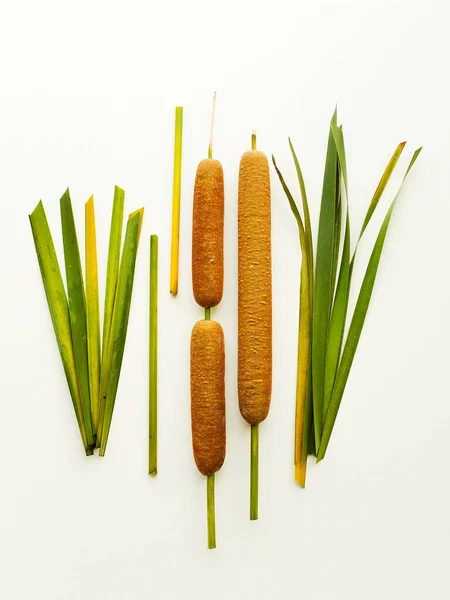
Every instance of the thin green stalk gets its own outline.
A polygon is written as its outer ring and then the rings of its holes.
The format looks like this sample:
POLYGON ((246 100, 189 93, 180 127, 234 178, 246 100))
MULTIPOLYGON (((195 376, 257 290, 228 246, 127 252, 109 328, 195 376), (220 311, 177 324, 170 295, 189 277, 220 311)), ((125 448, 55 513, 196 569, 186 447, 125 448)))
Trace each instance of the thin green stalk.
POLYGON ((208 537, 208 549, 215 549, 216 547, 215 515, 215 475, 213 474, 208 476, 207 477, 207 515, 208 537))
POLYGON ((206 308, 205 309, 205 320, 210 320, 211 310, 211 309, 212 308, 208 307, 206 308))
POLYGON ((150 370, 149 393, 149 475, 157 475, 157 436, 158 432, 157 425, 157 355, 158 342, 157 337, 158 333, 157 329, 158 321, 157 317, 158 307, 158 235, 151 235, 150 242, 150 311, 149 356, 150 370))
POLYGON ((179 251, 180 213, 181 180, 182 158, 182 141, 183 119, 183 107, 177 106, 175 114, 175 131, 174 154, 173 189, 172 206, 172 221, 171 254, 170 283, 170 293, 177 296, 178 290, 179 251))
POLYGON ((259 424, 251 425, 251 459, 250 490, 250 520, 258 520, 258 474, 259 452, 259 424))
POLYGON ((251 141, 251 147, 252 151, 256 151, 257 150, 257 146, 256 133, 255 131, 252 132, 251 141))
POLYGON ((216 101, 216 93, 214 93, 213 97, 213 101, 212 116, 211 120, 210 137, 208 149, 208 159, 212 159, 213 155, 213 141, 214 121, 215 117, 216 101))
POLYGON ((69 191, 68 188, 60 200, 61 220, 68 295, 70 323, 72 335, 72 342, 78 381, 82 403, 83 416, 86 428, 87 440, 90 446, 94 445, 91 415, 88 355, 86 308, 86 301, 77 236, 69 191))

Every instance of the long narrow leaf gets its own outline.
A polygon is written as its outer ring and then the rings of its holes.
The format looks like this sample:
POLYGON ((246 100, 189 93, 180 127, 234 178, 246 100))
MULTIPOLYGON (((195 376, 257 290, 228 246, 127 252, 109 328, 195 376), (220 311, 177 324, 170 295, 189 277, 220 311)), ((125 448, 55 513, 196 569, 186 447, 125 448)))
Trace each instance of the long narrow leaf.
POLYGON ((100 450, 100 455, 104 456, 108 439, 119 380, 125 345, 128 322, 130 310, 140 226, 143 215, 143 208, 128 220, 118 279, 116 297, 114 306, 110 340, 110 348, 111 364, 108 379, 104 417, 100 450))
POLYGON ((123 219, 124 205, 124 198, 125 194, 124 190, 115 185, 112 216, 111 219, 107 270, 103 328, 103 339, 102 348, 104 352, 108 343, 117 282, 119 266, 123 219))
MULTIPOLYGON (((330 127, 324 176, 317 245, 316 272, 315 270, 312 345, 312 373, 313 395, 314 425, 316 450, 319 446, 322 434, 326 351, 331 307, 333 294, 332 281, 334 242, 336 214, 336 191, 337 153, 333 134, 330 127)), ((332 117, 332 124, 337 122, 337 110, 332 117)))
POLYGON ((83 417, 81 397, 79 389, 72 344, 68 302, 59 265, 50 231, 42 202, 39 203, 29 217, 45 292, 55 334, 72 401, 86 454, 92 455, 92 450, 89 446, 83 417))
POLYGON ((337 373, 334 388, 325 419, 322 438, 317 457, 317 461, 322 460, 325 455, 340 405, 362 330, 369 305, 375 281, 381 255, 391 216, 402 186, 421 150, 419 148, 414 154, 409 165, 400 188, 391 204, 381 227, 370 258, 357 301, 337 373))
POLYGON ((350 284, 349 272, 350 260, 350 230, 348 212, 347 214, 343 250, 340 269, 330 323, 328 339, 325 375, 324 398, 324 412, 326 413, 332 392, 336 375, 341 350, 345 327, 349 296, 350 284))
POLYGON ((101 361, 100 338, 100 312, 99 305, 98 272, 95 217, 94 204, 93 196, 91 196, 85 206, 85 248, 86 270, 86 308, 88 351, 89 376, 91 407, 91 414, 93 435, 96 436, 98 425, 99 411, 100 379, 101 361))
POLYGON ((324 415, 326 413, 331 396, 340 356, 345 327, 350 288, 350 228, 348 202, 348 182, 346 160, 345 146, 342 128, 332 123, 331 127, 335 141, 342 178, 344 183, 345 197, 345 207, 343 211, 345 215, 345 228, 343 248, 339 273, 330 322, 327 346, 327 352, 325 372, 324 401, 324 415))
MULTIPOLYGON (((304 180, 301 168, 297 156, 290 138, 288 138, 290 148, 293 158, 295 166, 301 194, 304 219, 304 226, 308 250, 309 265, 310 279, 313 280, 313 255, 314 257, 313 249, 312 232, 309 208, 304 180)), ((313 289, 311 289, 311 298, 313 298, 313 289)))
POLYGON ((368 209, 360 232, 359 239, 361 238, 378 204, 401 155, 406 144, 406 142, 401 142, 396 149, 393 154, 381 178, 368 209))
POLYGON ((87 332, 85 296, 84 287, 78 243, 69 190, 67 189, 60 200, 61 219, 67 284, 70 322, 72 335, 72 341, 78 380, 81 395, 83 414, 86 429, 88 444, 94 445, 91 417, 89 380, 87 332))
MULTIPOLYGON (((290 148, 296 170, 301 195, 304 218, 304 227, 307 247, 309 284, 308 284, 310 293, 309 304, 310 326, 310 338, 312 334, 313 305, 314 299, 314 257, 311 222, 310 216, 309 207, 303 175, 294 147, 290 138, 288 138, 290 148)), ((313 407, 311 360, 311 348, 309 348, 309 364, 305 406, 304 429, 304 433, 302 445, 302 461, 306 462, 310 445, 311 436, 314 438, 313 407)), ((315 443, 313 443, 314 448, 315 453, 315 443)), ((301 289, 300 296, 303 293, 301 289)))
POLYGON ((301 487, 305 487, 309 432, 305 430, 306 418, 306 408, 308 397, 308 383, 310 368, 311 334, 311 320, 310 305, 311 295, 310 290, 311 280, 309 270, 310 260, 308 254, 308 242, 303 222, 294 199, 281 173, 276 164, 274 157, 271 158, 292 210, 297 222, 302 256, 300 279, 300 295, 297 368, 296 401, 294 454, 295 478, 301 487))
POLYGON ((96 447, 99 447, 102 434, 104 412, 106 399, 106 389, 108 380, 110 364, 110 357, 108 352, 112 318, 118 277, 121 245, 125 192, 122 188, 115 186, 110 230, 105 297, 103 327, 102 352, 102 359, 100 385, 99 416, 96 447))
POLYGON ((395 168, 406 144, 406 142, 401 142, 396 149, 386 167, 369 205, 357 242, 354 250, 350 264, 350 281, 351 281, 355 259, 359 243, 369 223, 386 187, 395 168))

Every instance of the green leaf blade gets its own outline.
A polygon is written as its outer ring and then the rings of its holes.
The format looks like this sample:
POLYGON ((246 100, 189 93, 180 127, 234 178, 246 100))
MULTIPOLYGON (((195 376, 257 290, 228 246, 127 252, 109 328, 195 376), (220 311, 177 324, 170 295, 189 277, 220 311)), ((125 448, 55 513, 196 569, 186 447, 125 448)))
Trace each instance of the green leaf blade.
POLYGON ((421 149, 417 149, 411 160, 399 190, 393 200, 382 224, 371 255, 361 287, 345 344, 341 360, 339 365, 333 390, 325 420, 322 438, 317 457, 317 461, 322 460, 325 455, 351 368, 365 320, 371 297, 386 236, 392 213, 404 181, 420 153, 421 149))
MULTIPOLYGON (((310 364, 311 342, 311 326, 312 322, 311 313, 311 295, 312 278, 309 270, 311 262, 309 257, 308 238, 300 213, 293 197, 277 165, 274 156, 272 160, 280 181, 298 225, 300 245, 302 254, 300 277, 300 292, 298 338, 297 372, 296 393, 295 431, 294 454, 295 478, 300 487, 305 487, 308 450, 312 419, 312 398, 310 392, 310 364)), ((302 196, 307 207, 306 193, 304 189, 302 196)))
MULTIPOLYGON (((333 133, 330 127, 322 194, 317 245, 317 251, 315 272, 312 343, 312 370, 313 404, 315 439, 316 450, 319 446, 322 434, 326 352, 329 324, 333 293, 332 284, 335 244, 334 240, 335 236, 337 185, 337 171, 338 165, 336 145, 334 140, 333 133)), ((332 124, 337 122, 337 110, 332 117, 332 124)))
POLYGON ((125 195, 125 191, 116 185, 114 191, 113 207, 111 218, 106 283, 103 325, 102 348, 101 354, 102 358, 100 381, 99 415, 96 448, 100 447, 102 432, 108 380, 111 359, 109 343, 119 269, 125 195))
POLYGON ((86 454, 91 455, 92 451, 88 443, 77 376, 73 351, 68 302, 58 261, 53 241, 42 202, 39 202, 29 218, 45 292, 56 339, 77 420, 86 454))
POLYGON ((118 386, 124 351, 130 310, 138 244, 140 225, 143 214, 143 209, 128 220, 118 278, 116 297, 114 307, 109 344, 111 361, 109 371, 103 424, 100 451, 100 456, 104 455, 107 444, 118 386))
POLYGON ((396 166, 406 144, 406 142, 401 142, 396 149, 393 154, 382 176, 372 199, 369 205, 359 236, 359 240, 360 240, 365 231, 380 200, 385 189, 396 166))
POLYGON ((86 311, 84 285, 77 237, 69 190, 67 189, 60 201, 62 230, 68 294, 70 323, 72 335, 72 342, 76 368, 82 403, 83 415, 86 428, 87 438, 89 446, 94 445, 91 416, 89 378, 86 311))
MULTIPOLYGON (((314 258, 311 223, 309 207, 303 175, 295 150, 290 138, 288 138, 290 148, 293 158, 295 166, 301 194, 304 219, 304 226, 308 251, 309 269, 311 284, 313 281, 313 275, 314 271, 313 268, 314 258)), ((313 289, 311 285, 311 302, 313 298, 313 289)))
POLYGON ((117 283, 119 267, 123 220, 125 191, 118 186, 115 185, 112 215, 111 219, 106 281, 103 329, 103 333, 102 352, 104 352, 108 344, 117 283))

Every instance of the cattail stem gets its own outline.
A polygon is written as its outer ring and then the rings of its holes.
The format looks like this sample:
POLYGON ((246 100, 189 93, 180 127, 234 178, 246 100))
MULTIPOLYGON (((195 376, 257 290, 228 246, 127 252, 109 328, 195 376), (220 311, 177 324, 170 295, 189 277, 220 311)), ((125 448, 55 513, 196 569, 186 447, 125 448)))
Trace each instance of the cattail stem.
POLYGON ((158 293, 158 235, 151 235, 150 242, 150 310, 149 351, 149 423, 149 475, 157 475, 157 315, 158 293))
POLYGON ((212 159, 213 154, 212 151, 213 138, 214 122, 215 117, 216 99, 216 92, 214 92, 213 99, 212 116, 211 120, 210 137, 208 149, 208 159, 212 159))
POLYGON ((256 132, 255 129, 252 133, 251 140, 251 147, 252 151, 255 151, 257 149, 256 138, 256 132))
POLYGON ((251 425, 251 462, 250 485, 250 520, 258 520, 258 473, 259 451, 259 425, 251 425))
POLYGON ((183 117, 183 107, 176 107, 175 128, 174 161, 173 186, 172 211, 172 228, 171 251, 170 289, 170 294, 177 295, 178 291, 179 248, 180 213, 181 178, 182 156, 182 139, 183 117))
POLYGON ((205 320, 210 320, 211 309, 212 308, 209 307, 205 308, 205 320))
POLYGON ((207 512, 208 534, 208 549, 216 549, 215 517, 215 475, 214 474, 207 476, 207 512))

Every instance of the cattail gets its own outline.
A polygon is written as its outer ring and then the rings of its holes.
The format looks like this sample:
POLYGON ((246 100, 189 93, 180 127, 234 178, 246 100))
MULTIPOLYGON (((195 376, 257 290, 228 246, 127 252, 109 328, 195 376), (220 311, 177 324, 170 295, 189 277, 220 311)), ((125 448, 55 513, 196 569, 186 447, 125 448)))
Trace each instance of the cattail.
POLYGON ((215 474, 222 466, 225 456, 226 435, 225 422, 225 388, 224 384, 225 362, 224 337, 222 328, 219 323, 210 320, 211 307, 216 306, 222 298, 224 269, 223 264, 224 194, 223 168, 220 162, 212 158, 212 135, 215 107, 215 96, 214 94, 210 141, 208 151, 208 158, 201 161, 197 170, 194 192, 192 237, 192 276, 194 297, 198 304, 205 309, 205 320, 197 322, 192 330, 191 343, 191 409, 193 450, 195 461, 200 472, 207 477, 208 548, 216 548, 214 494, 215 474))
POLYGON ((251 494, 250 519, 258 519, 258 425, 267 417, 270 407, 272 380, 272 287, 271 264, 271 208, 269 167, 267 157, 261 152, 256 151, 256 135, 252 135, 252 151, 245 153, 241 159, 239 173, 238 206, 238 383, 239 405, 242 416, 252 426, 251 463, 251 494))
POLYGON ((224 382, 225 364, 224 335, 221 325, 217 322, 209 320, 201 320, 196 323, 192 331, 191 340, 191 408, 193 451, 196 464, 200 472, 206 476, 212 475, 220 469, 224 461, 226 444, 225 435, 225 386, 224 382))
POLYGON ((192 234, 192 279, 194 298, 199 305, 205 308, 216 306, 221 300, 223 293, 224 264, 223 247, 224 213, 224 179, 222 165, 218 160, 209 158, 201 161, 197 169, 194 192, 192 234))

